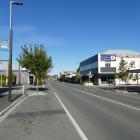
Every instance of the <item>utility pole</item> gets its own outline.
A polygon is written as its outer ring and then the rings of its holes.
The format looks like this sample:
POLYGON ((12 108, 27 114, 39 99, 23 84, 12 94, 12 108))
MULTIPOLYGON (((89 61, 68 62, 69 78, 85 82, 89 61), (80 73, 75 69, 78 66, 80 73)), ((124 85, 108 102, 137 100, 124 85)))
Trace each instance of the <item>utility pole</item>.
POLYGON ((13 5, 23 5, 23 3, 15 2, 14 0, 10 0, 10 31, 9 46, 9 59, 8 74, 8 84, 9 88, 8 101, 11 102, 11 98, 12 88, 12 50, 13 36, 12 21, 12 11, 13 5))
POLYGON ((9 59, 8 74, 8 80, 9 90, 8 101, 11 102, 11 92, 12 88, 11 90, 12 86, 12 45, 13 37, 12 22, 12 2, 14 1, 10 0, 10 32, 9 47, 9 59))

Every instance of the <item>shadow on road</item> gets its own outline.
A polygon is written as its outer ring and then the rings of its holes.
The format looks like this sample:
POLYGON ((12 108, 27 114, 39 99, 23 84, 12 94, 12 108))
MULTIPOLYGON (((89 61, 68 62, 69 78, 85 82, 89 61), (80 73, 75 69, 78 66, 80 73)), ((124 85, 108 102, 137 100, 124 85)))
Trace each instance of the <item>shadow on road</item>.
MULTIPOLYGON (((7 87, 2 87, 4 88, 0 88, 0 95, 5 93, 9 91, 9 88, 7 87)), ((20 90, 22 88, 20 87, 12 87, 12 90, 20 90)))
MULTIPOLYGON (((11 102, 12 102, 19 98, 22 94, 21 91, 22 93, 21 88, 15 87, 13 87, 12 90, 12 98, 11 102)), ((4 102, 1 100, 5 100, 6 101, 7 100, 8 102, 8 94, 9 88, 7 87, 3 87, 5 88, 0 88, 0 102, 4 102)))
MULTIPOLYGON (((39 86, 38 91, 45 91, 43 92, 47 91, 46 92, 50 89, 46 88, 40 87, 39 86)), ((37 88, 36 87, 32 87, 27 89, 28 90, 33 91, 37 91, 37 88)))
POLYGON ((2 94, 8 91, 8 88, 1 88, 0 90, 0 94, 2 94))
POLYGON ((12 96, 12 98, 11 102, 12 102, 18 99, 22 94, 14 94, 16 95, 12 96))

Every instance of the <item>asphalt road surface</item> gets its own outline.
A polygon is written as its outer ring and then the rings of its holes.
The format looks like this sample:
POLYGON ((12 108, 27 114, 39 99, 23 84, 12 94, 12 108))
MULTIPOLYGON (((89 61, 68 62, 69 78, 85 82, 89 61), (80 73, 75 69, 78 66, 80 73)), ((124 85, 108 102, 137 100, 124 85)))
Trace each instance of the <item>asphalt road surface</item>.
POLYGON ((3 116, 0 117, 0 140, 80 140, 80 137, 75 129, 72 125, 72 124, 65 111, 52 91, 48 89, 48 92, 46 89, 44 92, 38 93, 30 93, 30 96, 26 96, 13 110, 3 116))
POLYGON ((138 95, 115 94, 115 92, 111 91, 107 91, 102 89, 96 88, 86 88, 80 85, 76 85, 72 84, 57 82, 53 81, 49 81, 48 83, 49 87, 53 89, 53 90, 59 97, 77 123, 89 140, 140 140, 140 96, 138 95))

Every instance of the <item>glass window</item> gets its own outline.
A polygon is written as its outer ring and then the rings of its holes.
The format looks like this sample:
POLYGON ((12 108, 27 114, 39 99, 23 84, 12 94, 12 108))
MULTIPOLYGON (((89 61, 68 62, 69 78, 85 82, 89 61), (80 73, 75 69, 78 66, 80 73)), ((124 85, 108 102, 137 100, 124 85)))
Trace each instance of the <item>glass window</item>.
POLYGON ((130 68, 135 68, 135 61, 131 61, 130 64, 130 68))
POLYGON ((111 64, 108 62, 106 62, 105 65, 105 67, 111 67, 111 64))

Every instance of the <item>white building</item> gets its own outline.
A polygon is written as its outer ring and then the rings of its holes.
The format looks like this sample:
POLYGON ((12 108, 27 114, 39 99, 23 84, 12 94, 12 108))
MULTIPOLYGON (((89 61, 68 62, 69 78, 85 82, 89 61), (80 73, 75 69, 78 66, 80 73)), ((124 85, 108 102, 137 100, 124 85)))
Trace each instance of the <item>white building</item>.
MULTIPOLYGON (((16 75, 17 79, 16 77, 16 82, 17 86, 20 82, 20 84, 28 85, 32 85, 35 81, 35 76, 27 71, 25 68, 21 68, 21 66, 19 71, 19 67, 16 63, 14 66, 13 64, 13 68, 12 73, 16 75)), ((5 62, 1 62, 0 65, 0 74, 6 75, 8 78, 8 63, 6 60, 5 62)), ((6 80, 8 84, 8 79, 6 79, 6 80)))
MULTIPOLYGON (((96 84, 100 85, 103 84, 108 84, 111 82, 117 85, 120 84, 125 84, 124 81, 119 80, 121 79, 115 79, 115 74, 118 73, 118 69, 121 58, 123 58, 128 64, 130 70, 133 70, 140 69, 140 53, 138 52, 131 51, 127 50, 109 50, 103 53, 99 53, 85 60, 80 63, 80 71, 83 77, 83 79, 87 79, 86 78, 91 71, 93 75, 93 83, 96 84)), ((133 73, 133 78, 127 82, 129 83, 127 84, 136 84, 140 83, 140 80, 138 79, 139 75, 138 73, 133 73)))

